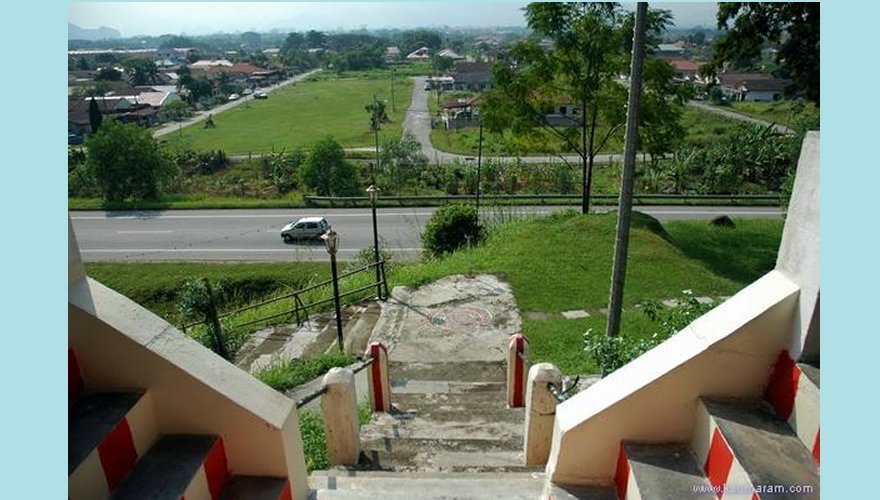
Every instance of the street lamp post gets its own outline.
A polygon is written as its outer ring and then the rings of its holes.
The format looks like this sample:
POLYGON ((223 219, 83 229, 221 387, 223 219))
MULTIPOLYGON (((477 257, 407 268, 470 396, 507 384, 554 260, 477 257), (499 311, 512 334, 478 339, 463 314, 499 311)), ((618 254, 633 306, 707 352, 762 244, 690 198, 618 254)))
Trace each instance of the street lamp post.
POLYGON ((371 203, 372 215, 374 250, 374 261, 376 274, 377 294, 379 300, 383 300, 379 262, 380 259, 379 254, 377 224, 377 217, 376 208, 377 200, 380 189, 374 185, 370 185, 366 190, 368 194, 371 203))
POLYGON ((340 352, 344 352, 343 341, 343 329, 342 325, 340 301, 336 257, 339 241, 338 234, 332 228, 320 237, 324 240, 325 246, 331 258, 331 268, 333 289, 336 318, 337 336, 338 344, 340 352))

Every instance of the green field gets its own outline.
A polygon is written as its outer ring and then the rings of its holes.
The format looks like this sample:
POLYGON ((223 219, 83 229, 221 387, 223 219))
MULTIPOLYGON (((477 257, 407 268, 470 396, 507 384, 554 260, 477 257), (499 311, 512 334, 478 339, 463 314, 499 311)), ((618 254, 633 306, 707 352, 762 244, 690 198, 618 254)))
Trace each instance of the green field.
POLYGON ((369 115, 365 108, 373 99, 374 94, 378 100, 386 101, 390 122, 384 124, 379 136, 401 137, 402 123, 412 90, 412 80, 401 77, 395 78, 395 111, 392 112, 390 80, 382 72, 353 78, 324 77, 293 84, 271 92, 267 100, 252 100, 212 117, 217 128, 207 129, 200 123, 183 129, 182 134, 196 150, 223 150, 228 155, 243 155, 254 153, 288 150, 298 147, 309 148, 317 139, 330 135, 347 148, 373 146, 374 137, 369 125, 369 115))

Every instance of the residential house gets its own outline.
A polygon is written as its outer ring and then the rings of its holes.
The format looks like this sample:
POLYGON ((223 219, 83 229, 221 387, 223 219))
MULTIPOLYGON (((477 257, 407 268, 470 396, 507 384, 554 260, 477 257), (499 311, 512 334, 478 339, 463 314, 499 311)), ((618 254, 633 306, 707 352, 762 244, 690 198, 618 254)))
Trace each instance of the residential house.
POLYGON ((457 61, 453 70, 450 74, 455 80, 454 86, 456 90, 480 91, 490 88, 492 81, 492 75, 491 66, 485 62, 477 62, 457 61))
POLYGON ((766 102, 776 101, 782 98, 785 88, 791 84, 791 80, 781 79, 765 73, 722 73, 717 76, 717 82, 724 96, 733 101, 766 102))
POLYGON ((690 56, 689 51, 684 47, 682 43, 678 43, 674 44, 658 44, 653 54, 656 57, 666 59, 688 59, 690 56))
MULTIPOLYGON (((155 86, 151 87, 139 87, 124 94, 112 94, 94 98, 103 116, 112 117, 124 123, 137 123, 147 127, 155 125, 161 121, 160 110, 169 103, 180 99, 176 87, 172 86, 155 86)), ((89 109, 91 98, 71 97, 68 101, 68 133, 75 134, 87 134, 92 132, 89 117, 89 109)))
POLYGON ((696 82, 699 70, 702 64, 687 59, 672 58, 666 60, 675 70, 674 79, 676 82, 687 83, 696 82))
POLYGON ((405 59, 428 59, 430 56, 430 49, 424 46, 407 55, 405 59))
POLYGON ((441 118, 443 125, 445 129, 454 129, 479 125, 480 122, 478 105, 480 100, 480 96, 476 96, 469 98, 462 98, 445 102, 442 106, 443 110, 441 118))
POLYGON ((441 57, 457 60, 466 59, 451 49, 444 49, 437 54, 440 58, 441 57))
POLYGON ((227 61, 221 60, 212 65, 198 65, 194 64, 190 66, 191 73, 194 78, 202 77, 203 76, 209 80, 214 80, 220 77, 221 74, 226 74, 230 82, 249 88, 266 86, 281 80, 280 72, 276 70, 268 70, 249 63, 231 63, 227 61))

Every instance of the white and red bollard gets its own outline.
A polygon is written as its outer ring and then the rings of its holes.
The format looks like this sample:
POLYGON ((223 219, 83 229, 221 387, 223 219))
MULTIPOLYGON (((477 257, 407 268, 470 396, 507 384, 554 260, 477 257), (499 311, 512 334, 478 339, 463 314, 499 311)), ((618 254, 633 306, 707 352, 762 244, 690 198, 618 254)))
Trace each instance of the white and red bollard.
POLYGON ((371 357, 373 361, 368 371, 368 381, 371 407, 374 412, 388 412, 390 409, 390 387, 388 373, 388 356, 386 347, 380 341, 369 344, 366 355, 371 357))
POLYGON ((360 443, 357 400, 354 377, 354 373, 350 369, 336 367, 327 372, 322 380, 326 390, 321 399, 321 403, 326 437, 328 460, 331 465, 353 465, 357 464, 360 452, 360 443))
POLYGON ((525 359, 528 355, 528 342, 525 336, 521 332, 508 337, 507 368, 507 400, 508 406, 512 408, 523 407, 525 404, 525 395, 526 391, 528 370, 525 359))
POLYGON ((532 366, 528 372, 528 386, 526 396, 526 408, 524 442, 524 455, 527 466, 545 466, 549 458, 557 404, 557 400, 548 389, 548 383, 562 389, 562 376, 559 370, 551 363, 539 363, 532 366))

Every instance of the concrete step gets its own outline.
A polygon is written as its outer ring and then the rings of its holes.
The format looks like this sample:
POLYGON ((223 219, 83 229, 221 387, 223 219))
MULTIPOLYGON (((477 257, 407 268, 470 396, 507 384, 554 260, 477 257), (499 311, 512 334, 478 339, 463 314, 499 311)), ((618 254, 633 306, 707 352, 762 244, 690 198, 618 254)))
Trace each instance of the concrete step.
POLYGON ((774 408, 778 416, 790 426, 804 445, 811 453, 815 462, 819 463, 820 392, 819 385, 819 369, 805 364, 796 364, 786 351, 782 351, 778 358, 765 393, 765 398, 774 408))
POLYGON ((809 451, 790 427, 778 417, 773 407, 765 400, 754 398, 705 398, 701 399, 697 414, 697 423, 692 446, 712 486, 745 487, 780 487, 783 491, 773 491, 773 498, 781 500, 819 498, 819 471, 809 451))
POLYGON ((524 408, 508 408, 503 395, 499 394, 492 396, 472 393, 468 394, 448 394, 426 395, 420 394, 392 395, 392 407, 398 414, 391 413, 397 420, 404 420, 419 417, 426 420, 445 422, 457 421, 462 422, 497 421, 515 423, 523 425, 525 415, 524 408))
POLYGON ((389 361, 389 377, 392 384, 399 381, 416 380, 435 380, 459 382, 491 382, 506 383, 506 362, 485 362, 479 361, 432 363, 410 362, 399 362, 389 361))
POLYGON ((444 422, 427 420, 417 416, 406 420, 398 420, 387 414, 375 414, 370 423, 362 427, 360 433, 362 442, 378 439, 400 439, 404 438, 417 439, 474 440, 503 442, 510 441, 521 442, 524 431, 523 426, 517 423, 480 420, 451 422, 444 422))
POLYGON ((149 393, 140 390, 123 392, 83 393, 68 408, 68 491, 71 500, 105 497, 117 487, 133 468, 140 456, 144 454, 157 438, 157 425, 149 393))
POLYGON ((323 474, 313 473, 309 478, 309 484, 312 489, 310 500, 358 499, 399 500, 423 499, 428 500, 464 500, 491 499, 532 500, 540 498, 545 480, 544 473, 440 473, 408 472, 387 473, 345 471, 341 473, 334 471, 327 471, 323 474))
POLYGON ((389 449, 363 449, 358 465, 354 468, 360 470, 427 471, 450 472, 521 472, 542 471, 544 467, 538 468, 525 466, 522 451, 487 448, 484 443, 463 442, 449 443, 441 443, 424 440, 396 440, 389 449), (468 449, 473 451, 455 451, 468 449))
POLYGON ((716 495, 689 445, 681 443, 667 444, 647 444, 625 443, 622 447, 615 479, 618 496, 622 498, 639 498, 643 500, 675 500, 683 498, 698 498, 715 499, 716 495))
POLYGON ((279 478, 252 476, 232 476, 220 495, 218 500, 285 500, 291 498, 291 491, 289 483, 286 478, 279 478))
POLYGON ((409 380, 399 380, 390 382, 392 394, 425 394, 429 395, 438 394, 483 393, 490 393, 503 396, 506 394, 506 387, 505 383, 493 382, 465 382, 419 379, 413 379, 409 380))
POLYGON ((131 472, 120 485, 112 498, 118 500, 129 499, 133 500, 146 498, 157 499, 204 498, 213 483, 218 491, 228 480, 225 454, 221 442, 217 436, 205 435, 170 435, 160 438, 138 462, 131 472), (209 460, 220 462, 221 467, 205 466, 209 460), (212 470, 217 470, 219 477, 213 477, 212 470))
POLYGON ((588 486, 551 484, 545 490, 548 494, 541 497, 553 500, 618 500, 618 496, 614 487, 610 485, 598 486, 588 486))
POLYGON ((68 475, 72 474, 81 463, 107 439, 112 430, 120 424, 143 396, 143 391, 136 392, 116 392, 84 394, 74 400, 68 411, 68 475))

